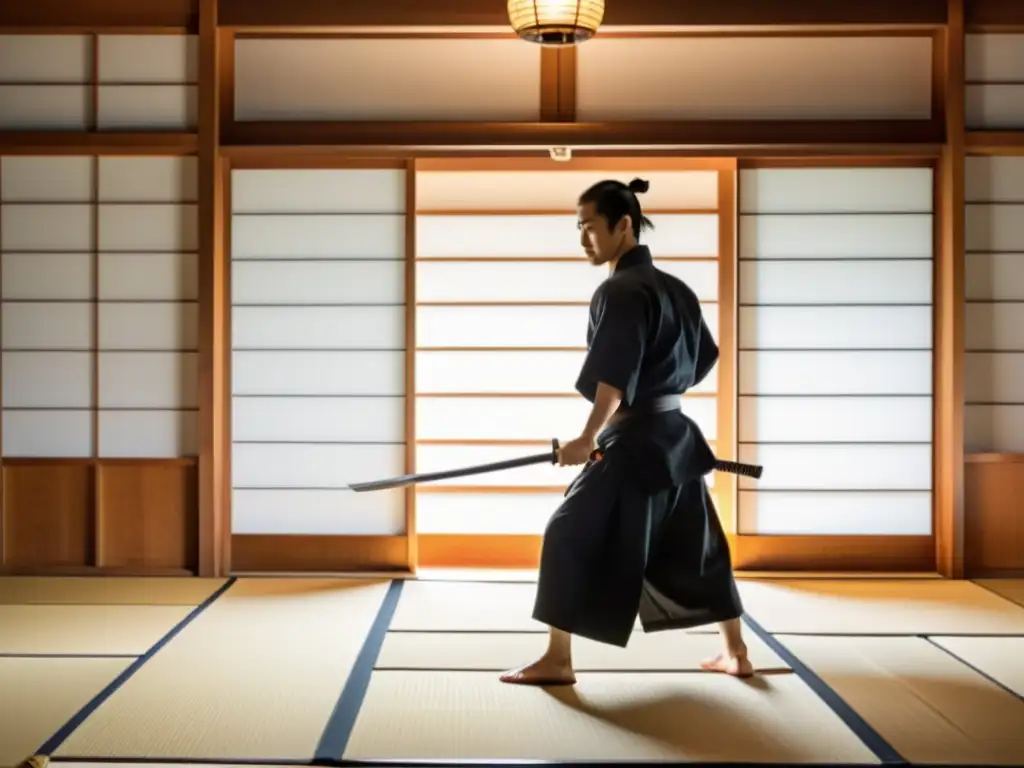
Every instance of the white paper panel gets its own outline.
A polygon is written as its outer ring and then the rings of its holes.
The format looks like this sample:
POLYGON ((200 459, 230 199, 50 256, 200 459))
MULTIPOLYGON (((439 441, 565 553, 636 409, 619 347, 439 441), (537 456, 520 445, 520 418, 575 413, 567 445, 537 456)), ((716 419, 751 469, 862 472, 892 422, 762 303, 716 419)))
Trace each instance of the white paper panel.
POLYGON ((83 352, 4 352, 2 358, 3 404, 5 408, 89 408, 92 403, 92 354, 83 352))
POLYGON ((909 490, 930 491, 932 484, 932 447, 928 445, 763 445, 741 444, 739 448, 739 461, 763 465, 767 469, 760 481, 739 476, 739 488, 761 492, 783 490, 789 491, 812 490, 863 491, 870 490, 909 490))
POLYGON ((930 304, 932 299, 933 265, 930 261, 794 262, 745 261, 739 264, 739 301, 745 304, 803 304, 814 305, 837 304, 930 304))
POLYGON ((965 451, 970 452, 1024 452, 1024 405, 974 405, 968 404, 965 408, 965 451))
POLYGON ((135 252, 140 251, 197 251, 198 223, 197 218, 198 206, 193 204, 143 205, 119 205, 99 205, 99 242, 101 251, 135 252))
POLYGON ((198 194, 198 160, 194 157, 100 157, 99 162, 99 200, 106 202, 143 202, 150 203, 195 202, 198 194))
POLYGON ((405 489, 358 494, 347 490, 257 489, 237 489, 233 491, 232 512, 232 532, 238 534, 318 535, 401 535, 405 533, 405 489))
POLYGON ((930 214, 882 215, 759 215, 741 216, 739 223, 740 258, 745 259, 898 259, 931 258, 933 249, 933 222, 930 214))
MULTIPOLYGON (((549 394, 576 393, 575 384, 586 356, 585 351, 571 352, 556 351, 544 352, 530 351, 452 352, 429 351, 416 353, 416 391, 420 393, 444 393, 471 394, 484 393, 549 394)), ((715 392, 717 373, 716 367, 692 392, 715 392)))
POLYGON ((932 400, 928 397, 739 397, 739 438, 741 442, 821 443, 852 442, 929 442, 932 438, 932 400))
POLYGON ((932 353, 928 351, 845 351, 779 351, 741 352, 739 356, 739 395, 930 395, 932 390, 932 353))
POLYGON ((70 300, 81 299, 88 300, 92 298, 92 254, 86 253, 71 254, 19 253, 5 253, 0 256, 0 295, 5 301, 20 300, 70 300))
POLYGON ((83 86, 34 86, 0 85, 0 130, 87 130, 89 126, 90 88, 83 86))
POLYGON ((51 458, 55 457, 72 458, 88 457, 92 455, 92 414, 89 410, 69 411, 10 410, 5 408, 3 412, 2 436, 3 454, 7 458, 22 457, 51 458))
POLYGON ((133 301, 185 301, 198 299, 198 254, 192 253, 100 253, 99 258, 99 299, 104 300, 133 301))
POLYGON ((1019 129, 1024 123, 1024 84, 972 84, 965 87, 965 121, 968 129, 1008 130, 1019 129))
MULTIPOLYGON (((482 303, 513 302, 590 302, 595 290, 608 276, 607 269, 593 266, 586 262, 440 262, 424 261, 417 263, 417 299, 422 302, 459 302, 482 303)), ((714 261, 676 261, 672 262, 656 262, 656 266, 686 282, 702 301, 714 301, 718 294, 718 264, 714 261)))
POLYGON ((967 34, 965 41, 965 75, 968 80, 989 82, 998 81, 1024 80, 1024 34, 967 34))
POLYGON ((405 448, 400 445, 282 444, 234 444, 232 456, 232 470, 235 488, 341 488, 351 483, 376 480, 404 474, 405 448))
POLYGON ((165 350, 194 350, 198 348, 198 303, 101 303, 99 309, 99 344, 101 349, 146 351, 165 350))
POLYGON ((109 458, 173 458, 198 455, 198 411, 99 411, 99 456, 109 458))
POLYGON ((965 346, 968 351, 1024 351, 1024 303, 968 303, 965 308, 965 346))
POLYGON ((104 352, 99 354, 99 404, 101 408, 138 408, 181 409, 198 408, 198 353, 140 353, 104 352))
MULTIPOLYGON (((591 405, 581 398, 546 398, 540 397, 512 398, 444 398, 418 397, 416 405, 416 436, 418 440, 530 440, 571 439, 580 433, 590 413, 591 405)), ((685 398, 681 409, 697 423, 706 438, 712 441, 716 438, 717 422, 717 401, 712 398, 685 398)))
POLYGON ((17 205, 4 205, 0 210, 0 246, 5 251, 91 251, 93 247, 92 211, 90 205, 38 205, 21 204, 17 205))
POLYGON ((1024 301, 1024 252, 1019 253, 968 253, 966 257, 965 291, 967 300, 996 301, 1024 301))
POLYGON ((87 350, 92 347, 93 308, 90 303, 12 303, 4 302, 2 309, 2 344, 5 350, 87 350))
POLYGON ((931 169, 885 168, 795 168, 763 170, 749 169, 739 171, 739 211, 744 214, 758 213, 763 214, 924 213, 932 211, 934 194, 931 169))
POLYGON ((401 306, 354 307, 236 307, 232 313, 232 341, 234 349, 362 349, 396 350, 405 348, 405 308, 401 306))
POLYGON ((416 504, 416 522, 417 534, 432 534, 539 535, 543 533, 550 518, 563 501, 562 494, 552 493, 475 494, 454 493, 418 493, 416 504))
MULTIPOLYGON (((529 455, 548 452, 549 447, 513 446, 429 445, 418 445, 416 456, 416 472, 435 472, 518 458, 529 455)), ((499 473, 478 475, 431 483, 431 487, 474 486, 558 487, 563 489, 578 475, 582 466, 566 467, 545 463, 503 471, 499 473)))
MULTIPOLYGON (((1024 156, 987 157, 983 156, 967 156, 965 164, 965 201, 970 202, 1024 202, 1024 156)), ((1020 50, 1024 51, 1024 42, 1020 50)), ((1020 77, 1024 81, 1024 73, 1020 77)))
POLYGON ((932 500, 929 492, 862 492, 852 493, 830 492, 741 492, 739 496, 739 531, 744 534, 779 535, 930 535, 932 531, 932 500))
POLYGON ((233 399, 233 427, 232 437, 235 442, 380 443, 405 443, 405 397, 341 397, 327 398, 305 397, 242 397, 233 399))
POLYGON ((100 82, 135 83, 181 83, 198 81, 198 35, 101 35, 99 39, 98 74, 100 82))
POLYGON ((232 209, 234 214, 335 214, 380 213, 405 214, 405 170, 379 169, 245 169, 232 171, 232 209))
POLYGON ((89 157, 59 157, 10 156, 0 158, 0 197, 5 202, 91 202, 93 194, 93 159, 89 157))
POLYGON ((235 47, 236 120, 391 120, 536 121, 539 115, 540 50, 515 39, 239 39, 235 47), (338 73, 357 73, 358 77, 338 77, 338 73))
POLYGON ((1016 204, 967 204, 965 211, 965 229, 966 251, 981 251, 1024 252, 1024 205, 1016 204))
POLYGON ((13 35, 0 35, 0 81, 8 82, 35 83, 57 82, 62 83, 87 83, 91 78, 91 38, 87 35, 13 35))
POLYGON ((965 395, 967 403, 991 403, 1024 404, 1024 351, 1015 353, 974 353, 968 352, 965 356, 965 395))
MULTIPOLYGON (((611 177, 626 183, 637 177, 647 180, 651 188, 640 198, 644 210, 716 210, 718 206, 718 171, 559 171, 489 171, 429 171, 417 173, 416 188, 417 211, 515 211, 519 210, 560 212, 573 211, 581 194, 595 183, 611 177)), ((658 215, 654 217, 656 226, 665 216, 658 215)))
MULTIPOLYGON (((585 347, 589 310, 588 306, 544 306, 530 307, 476 306, 466 307, 423 306, 417 308, 416 329, 418 347, 536 347, 585 347)), ((718 338, 718 304, 704 304, 702 308, 707 325, 713 337, 718 338)))
POLYGON ((26 131, 31 130, 87 130, 89 126, 90 88, 83 86, 60 86, 48 85, 40 86, 0 85, 0 130, 26 131))
POLYGON ((741 306, 738 313, 739 344, 742 349, 912 349, 929 350, 932 345, 932 307, 823 307, 741 306))
POLYGON ((405 353, 401 351, 350 351, 312 352, 304 351, 246 352, 233 353, 232 386, 234 395, 311 396, 354 395, 373 396, 403 395, 405 387, 405 353))
POLYGON ((232 221, 232 250, 234 259, 403 259, 405 251, 405 224, 403 215, 374 214, 296 215, 234 215, 232 221))
POLYGON ((931 115, 932 42, 930 37, 750 37, 713 36, 693 38, 598 38, 579 48, 576 107, 580 122, 619 120, 739 119, 928 119, 931 115))
POLYGON ((100 130, 145 130, 186 131, 195 127, 198 121, 198 90, 197 86, 175 85, 104 86, 100 85, 97 124, 100 130))
MULTIPOLYGON (((416 258, 472 257, 503 258, 584 257, 576 215, 419 215, 416 219, 416 258)), ((650 217, 656 228, 641 233, 641 242, 650 247, 653 255, 659 258, 709 256, 718 256, 718 216, 714 214, 652 215, 650 217)))
POLYGON ((405 299, 405 263, 400 261, 369 261, 323 262, 235 262, 232 266, 232 292, 234 306, 249 304, 284 305, 342 304, 403 304, 405 299))

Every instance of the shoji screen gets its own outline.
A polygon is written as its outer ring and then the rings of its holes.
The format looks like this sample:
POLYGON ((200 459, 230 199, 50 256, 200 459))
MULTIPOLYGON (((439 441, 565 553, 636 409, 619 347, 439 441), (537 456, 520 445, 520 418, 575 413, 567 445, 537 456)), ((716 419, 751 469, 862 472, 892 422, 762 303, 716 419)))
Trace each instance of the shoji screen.
POLYGON ((966 88, 965 95, 966 125, 968 129, 983 130, 1018 130, 1024 127, 1024 54, 1024 34, 967 34, 965 44, 965 68, 966 88))
POLYGON ((0 165, 0 284, 2 292, 2 388, 3 422, 5 563, 16 566, 84 565, 193 568, 195 512, 194 476, 197 447, 196 162, 194 158, 5 157, 0 165), (37 540, 37 531, 66 530, 67 536, 37 540))
POLYGON ((147 130, 180 131, 194 129, 197 118, 197 37, 193 35, 155 34, 132 35, 0 35, 0 130, 147 130))
POLYGON ((966 401, 965 446, 966 452, 1024 452, 1024 157, 968 157, 966 165, 966 268, 965 389, 966 401))
POLYGON ((930 168, 858 168, 762 169, 741 171, 739 247, 739 456, 766 465, 761 481, 739 480, 739 521, 741 534, 840 535, 930 535, 932 528, 932 370, 933 188, 930 168))
POLYGON ((233 533, 272 535, 402 535, 406 528, 403 490, 358 494, 344 490, 346 484, 403 474, 405 467, 405 170, 396 168, 233 171, 232 253, 233 533))
MULTIPOLYGON (((550 170, 467 170, 430 167, 417 172, 416 263, 416 470, 431 471, 515 457, 549 450, 552 437, 567 440, 579 435, 591 408, 573 389, 585 352, 589 302, 594 290, 608 275, 607 269, 591 267, 583 256, 576 224, 576 200, 583 190, 599 179, 643 176, 652 182, 644 203, 657 228, 641 238, 651 247, 660 267, 686 280, 702 298, 712 331, 718 335, 718 171, 561 170, 553 163, 550 170)), ((420 486, 417 495, 417 533, 435 537, 432 549, 420 538, 421 563, 444 549, 444 534, 485 536, 474 559, 485 562, 505 535, 540 535, 578 469, 544 465, 420 486)), ((683 404, 713 442, 717 433, 717 370, 683 404)))

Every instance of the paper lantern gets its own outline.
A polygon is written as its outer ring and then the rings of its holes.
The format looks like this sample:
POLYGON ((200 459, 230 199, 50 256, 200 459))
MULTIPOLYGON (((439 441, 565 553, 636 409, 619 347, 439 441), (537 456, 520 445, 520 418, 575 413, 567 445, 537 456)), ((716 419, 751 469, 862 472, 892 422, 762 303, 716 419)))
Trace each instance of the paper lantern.
POLYGON ((543 45, 562 46, 582 43, 595 35, 603 20, 605 5, 604 0, 508 0, 507 9, 511 26, 522 39, 543 45))

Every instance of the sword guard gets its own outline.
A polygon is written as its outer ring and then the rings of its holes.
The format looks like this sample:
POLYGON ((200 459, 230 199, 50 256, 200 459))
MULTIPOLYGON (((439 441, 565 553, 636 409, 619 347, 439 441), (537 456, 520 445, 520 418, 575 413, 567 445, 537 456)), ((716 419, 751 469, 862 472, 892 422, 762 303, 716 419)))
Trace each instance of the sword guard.
POLYGON ((552 439, 552 451, 551 464, 558 464, 558 454, 560 447, 559 439, 555 438, 556 439, 552 439))

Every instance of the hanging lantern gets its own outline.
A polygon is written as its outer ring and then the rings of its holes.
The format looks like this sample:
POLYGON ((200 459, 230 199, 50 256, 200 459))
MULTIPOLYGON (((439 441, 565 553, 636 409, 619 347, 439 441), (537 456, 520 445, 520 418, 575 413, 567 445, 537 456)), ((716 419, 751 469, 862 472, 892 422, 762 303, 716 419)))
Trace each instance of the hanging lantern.
POLYGON ((604 0, 507 0, 507 9, 511 26, 522 39, 543 45, 559 46, 572 45, 587 41, 596 34, 603 20, 605 5, 604 0))

